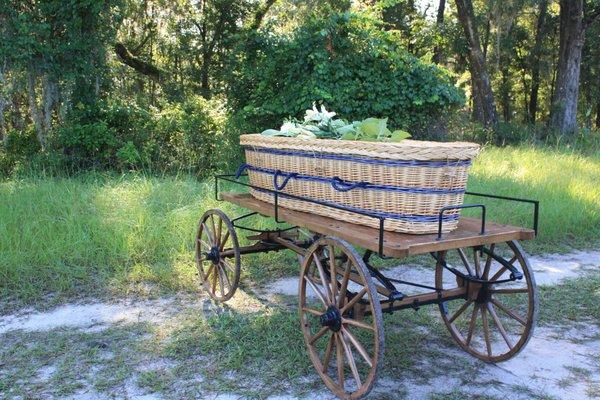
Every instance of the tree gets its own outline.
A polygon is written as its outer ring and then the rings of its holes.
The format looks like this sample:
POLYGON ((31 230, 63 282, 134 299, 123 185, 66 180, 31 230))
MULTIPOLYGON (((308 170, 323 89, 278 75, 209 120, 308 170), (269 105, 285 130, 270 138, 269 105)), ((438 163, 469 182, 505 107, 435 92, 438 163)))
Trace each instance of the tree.
POLYGON ((473 5, 471 0, 455 0, 457 10, 458 18, 465 34, 469 48, 469 66, 472 80, 473 104, 474 110, 478 110, 474 116, 476 120, 482 123, 485 127, 495 129, 498 122, 497 112, 489 74, 487 70, 486 62, 482 52, 476 27, 473 9, 473 5))
POLYGON ((536 27, 535 40, 533 48, 531 52, 531 65, 530 69, 531 79, 531 87, 528 114, 528 119, 530 123, 535 123, 538 109, 538 98, 540 83, 540 64, 542 53, 542 45, 547 29, 546 24, 548 1, 546 0, 540 0, 538 3, 539 12, 536 27))
POLYGON ((600 16, 600 9, 592 9, 584 16, 586 5, 585 0, 560 0, 560 38, 558 68, 551 108, 550 126, 563 134, 573 134, 577 129, 577 111, 579 92, 579 84, 581 68, 582 53, 585 37, 586 28, 600 16))
POLYGON ((584 0, 560 0, 560 36, 558 69, 549 125, 561 133, 573 133, 577 128, 577 106, 579 90, 579 81, 582 50, 584 42, 585 32, 583 18, 584 0))
MULTIPOLYGON (((445 7, 446 0, 439 0, 436 19, 436 27, 440 30, 443 25, 444 21, 444 17, 445 7)), ((439 44, 437 44, 434 49, 434 53, 432 61, 439 64, 442 63, 442 50, 439 44)))

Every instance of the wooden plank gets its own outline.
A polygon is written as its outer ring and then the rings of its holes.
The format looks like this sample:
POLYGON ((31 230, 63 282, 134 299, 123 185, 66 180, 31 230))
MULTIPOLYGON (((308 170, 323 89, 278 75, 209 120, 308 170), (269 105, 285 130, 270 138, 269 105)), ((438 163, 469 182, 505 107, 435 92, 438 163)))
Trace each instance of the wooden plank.
MULTIPOLYGON (((480 235, 481 220, 463 217, 459 220, 458 228, 453 232, 444 235, 442 240, 437 240, 437 234, 415 235, 385 231, 384 237, 384 251, 385 255, 397 258, 443 250, 516 240, 525 240, 532 239, 535 235, 533 230, 490 222, 486 222, 486 231, 485 235, 480 235)), ((342 221, 314 214, 279 207, 279 219, 324 235, 336 236, 358 246, 377 252, 378 248, 379 233, 378 229, 342 221)), ((220 194, 224 200, 257 212, 265 216, 274 216, 274 205, 256 199, 247 193, 235 193, 225 192, 220 194)))

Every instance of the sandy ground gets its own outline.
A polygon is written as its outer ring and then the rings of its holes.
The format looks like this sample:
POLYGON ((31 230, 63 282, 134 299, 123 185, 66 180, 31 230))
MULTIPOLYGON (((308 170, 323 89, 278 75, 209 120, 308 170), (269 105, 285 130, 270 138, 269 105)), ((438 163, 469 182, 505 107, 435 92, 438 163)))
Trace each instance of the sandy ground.
MULTIPOLYGON (((584 329, 580 327, 540 328, 536 330, 534 336, 520 355, 506 362, 495 365, 486 365, 479 375, 483 378, 479 383, 489 382, 494 384, 479 386, 465 385, 460 376, 450 375, 437 377, 426 384, 408 378, 402 382, 383 379, 378 382, 374 394, 393 391, 401 387, 410 393, 410 398, 425 399, 442 388, 449 391, 453 389, 502 398, 529 398, 529 393, 516 393, 514 387, 527 388, 532 392, 560 399, 580 399, 597 398, 600 394, 589 391, 590 383, 600 386, 600 372, 598 368, 600 357, 600 337, 596 327, 584 329), (578 379, 572 372, 583 368, 591 373, 585 379, 578 379)), ((83 304, 66 304, 47 311, 22 310, 15 314, 0 316, 0 341, 3 334, 14 331, 33 332, 50 331, 57 328, 65 328, 93 332, 99 332, 116 324, 130 324, 138 322, 164 323, 176 317, 183 307, 207 313, 214 312, 210 301, 199 299, 185 299, 183 305, 181 298, 171 297, 152 300, 124 300, 117 303, 94 302, 83 304)), ((555 285, 566 279, 581 275, 600 266, 600 251, 582 252, 578 251, 569 254, 532 257, 531 261, 538 285, 555 285)), ((412 281, 432 281, 433 270, 417 266, 399 266, 387 271, 389 275, 412 281)), ((296 295, 298 284, 297 278, 285 278, 256 294, 277 301, 278 295, 296 295)), ((239 399, 239 395, 218 392, 209 398, 222 400, 239 399)), ((126 398, 146 399, 159 399, 158 395, 133 393, 126 398)), ((70 398, 95 400, 101 398, 90 392, 70 398)), ((454 356, 463 359, 469 358, 466 354, 457 349, 454 356)), ((327 392, 311 396, 311 398, 332 398, 327 392)), ((292 396, 277 396, 269 399, 292 399, 292 396)), ((38 374, 43 376, 52 372, 41 369, 38 374)))

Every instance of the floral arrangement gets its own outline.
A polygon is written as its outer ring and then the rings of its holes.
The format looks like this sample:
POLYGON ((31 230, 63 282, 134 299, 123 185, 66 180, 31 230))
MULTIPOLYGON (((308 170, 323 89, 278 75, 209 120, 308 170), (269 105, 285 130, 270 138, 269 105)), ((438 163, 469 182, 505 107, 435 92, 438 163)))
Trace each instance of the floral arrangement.
POLYGON ((401 130, 397 130, 391 131, 387 126, 387 119, 369 118, 359 121, 349 122, 343 119, 335 119, 336 113, 331 111, 327 111, 322 104, 319 112, 314 102, 312 109, 306 110, 304 121, 292 120, 285 121, 279 130, 271 129, 264 130, 261 134, 267 136, 273 136, 294 137, 304 139, 328 139, 351 140, 395 142, 401 141, 411 136, 408 132, 401 130))

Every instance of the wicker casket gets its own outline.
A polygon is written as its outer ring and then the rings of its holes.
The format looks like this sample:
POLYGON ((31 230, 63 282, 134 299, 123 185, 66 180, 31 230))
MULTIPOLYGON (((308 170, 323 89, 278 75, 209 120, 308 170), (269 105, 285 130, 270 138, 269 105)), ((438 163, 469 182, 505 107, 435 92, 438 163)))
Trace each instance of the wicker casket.
MULTIPOLYGON (((379 219, 285 196, 288 194, 335 205, 385 218, 384 230, 416 234, 435 233, 438 228, 438 215, 442 207, 462 205, 466 187, 469 168, 473 158, 479 153, 479 145, 465 142, 453 142, 449 143, 407 140, 396 143, 320 139, 316 140, 248 134, 240 136, 240 143, 245 148, 246 166, 250 182, 257 189, 250 189, 254 198, 274 204, 274 190, 278 191, 278 202, 280 206, 373 227, 379 227, 379 219)), ((443 217, 443 232, 449 232, 457 227, 460 210, 449 210, 443 217)))

